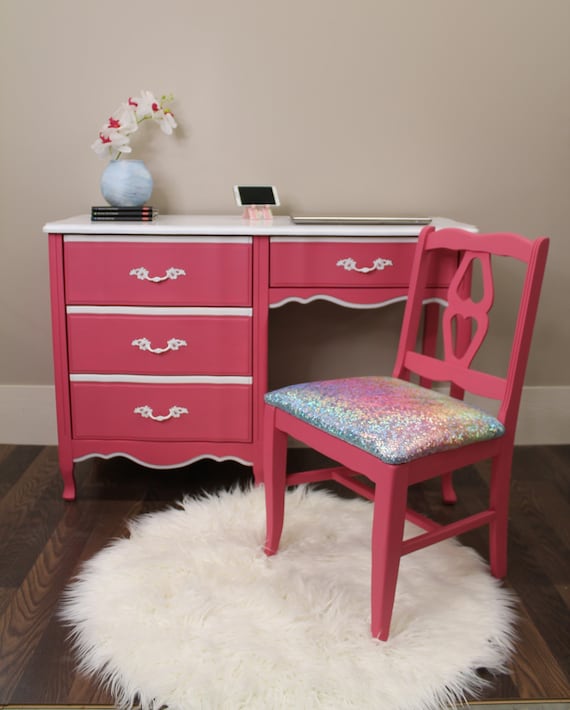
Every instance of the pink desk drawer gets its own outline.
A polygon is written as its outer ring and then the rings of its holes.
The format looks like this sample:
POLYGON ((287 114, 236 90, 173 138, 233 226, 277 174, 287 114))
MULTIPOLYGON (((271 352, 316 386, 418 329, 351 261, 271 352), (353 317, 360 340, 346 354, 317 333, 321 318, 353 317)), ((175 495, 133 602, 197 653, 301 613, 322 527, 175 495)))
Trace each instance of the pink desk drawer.
POLYGON ((71 404, 73 436, 77 438, 130 439, 186 441, 238 441, 245 442, 251 440, 251 386, 238 384, 174 384, 71 382, 71 404))
POLYGON ((187 316, 71 314, 67 316, 69 350, 69 365, 71 373, 125 373, 171 375, 179 374, 242 375, 251 375, 252 349, 252 319, 248 316, 187 316))
POLYGON ((66 242, 64 248, 66 302, 72 304, 149 305, 168 305, 251 306, 252 279, 251 270, 251 245, 242 243, 177 243, 66 242))
MULTIPOLYGON (((415 241, 406 242, 348 241, 340 239, 307 242, 302 240, 286 242, 272 241, 270 248, 270 286, 275 287, 366 287, 408 286, 412 261, 416 245, 415 241)), ((451 272, 452 263, 450 259, 450 268, 433 275, 433 285, 445 282, 451 272)))

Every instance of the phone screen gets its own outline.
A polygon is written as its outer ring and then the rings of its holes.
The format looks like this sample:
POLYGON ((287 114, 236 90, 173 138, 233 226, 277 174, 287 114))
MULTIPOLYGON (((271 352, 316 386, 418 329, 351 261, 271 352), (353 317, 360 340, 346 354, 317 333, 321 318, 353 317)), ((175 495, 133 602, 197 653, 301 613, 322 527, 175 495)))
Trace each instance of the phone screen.
POLYGON ((242 205, 257 205, 261 206, 266 205, 277 205, 276 196, 273 187, 269 186, 238 186, 239 197, 242 205))

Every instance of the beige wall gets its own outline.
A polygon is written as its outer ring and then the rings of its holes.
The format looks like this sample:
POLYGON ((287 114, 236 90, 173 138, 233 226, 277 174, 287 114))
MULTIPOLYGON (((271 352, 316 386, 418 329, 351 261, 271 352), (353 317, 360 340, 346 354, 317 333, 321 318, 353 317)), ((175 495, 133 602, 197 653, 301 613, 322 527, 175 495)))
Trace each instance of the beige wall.
MULTIPOLYGON (((282 197, 281 213, 373 214, 438 214, 473 223, 483 230, 507 230, 552 237, 551 253, 527 381, 532 386, 570 386, 568 305, 570 266, 568 223, 570 124, 570 0, 167 0, 0 0, 1 135, 0 384, 46 385, 52 382, 46 239, 41 230, 44 222, 84 212, 102 201, 97 184, 104 165, 89 148, 102 122, 125 97, 142 89, 175 93, 174 110, 181 127, 171 139, 145 125, 139 154, 153 171, 156 187, 152 202, 164 213, 235 213, 231 187, 235 182, 275 183, 282 197)), ((373 312, 345 311, 323 303, 305 308, 292 306, 275 313, 272 323, 272 383, 301 376, 375 367, 390 369, 401 312, 396 308, 373 312)))

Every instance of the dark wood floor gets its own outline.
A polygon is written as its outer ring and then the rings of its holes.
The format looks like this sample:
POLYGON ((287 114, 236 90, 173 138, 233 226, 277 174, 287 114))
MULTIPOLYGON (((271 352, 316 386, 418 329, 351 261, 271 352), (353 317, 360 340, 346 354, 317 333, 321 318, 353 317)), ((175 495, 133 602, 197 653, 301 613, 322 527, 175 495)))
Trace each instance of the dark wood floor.
MULTIPOLYGON (((188 468, 170 471, 147 470, 123 459, 83 462, 77 465, 78 499, 73 503, 63 503, 55 447, 0 445, 0 703, 110 704, 112 699, 92 682, 76 674, 65 631, 56 617, 60 595, 80 564, 125 530, 125 521, 135 515, 168 507, 183 495, 215 490, 239 482, 250 484, 250 470, 233 463, 200 462, 188 468)), ((508 585, 515 590, 520 600, 519 645, 509 673, 490 680, 487 699, 568 699, 570 695, 570 503, 570 446, 517 447, 514 466, 508 585)), ((488 471, 484 467, 464 469, 455 475, 460 501, 456 507, 442 506, 438 488, 432 484, 415 487, 411 493, 415 507, 444 522, 455 514, 454 507, 462 510, 476 507, 485 494, 488 471)), ((461 539, 486 556, 486 532, 476 530, 461 539)), ((307 451, 293 451, 292 457, 311 467, 307 451)))

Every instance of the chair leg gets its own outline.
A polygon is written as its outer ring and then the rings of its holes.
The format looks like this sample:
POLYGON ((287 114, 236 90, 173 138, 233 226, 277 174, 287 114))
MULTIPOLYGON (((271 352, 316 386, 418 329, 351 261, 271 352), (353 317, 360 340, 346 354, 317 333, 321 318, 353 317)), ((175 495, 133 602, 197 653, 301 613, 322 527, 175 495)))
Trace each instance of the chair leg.
POLYGON ((275 427, 275 408, 266 405, 264 422, 263 445, 263 467, 266 507, 266 528, 265 553, 269 555, 275 555, 278 549, 283 526, 286 482, 287 435, 275 427))
POLYGON ((442 499, 445 504, 455 504, 457 501, 457 495, 454 489, 453 483, 452 472, 441 475, 441 481, 442 499))
POLYGON ((377 482, 374 503, 372 538, 371 613, 371 632, 374 637, 384 641, 388 639, 395 595, 400 561, 404 528, 407 498, 407 482, 405 476, 392 471, 386 481, 377 482))
POLYGON ((507 572, 508 515, 509 511, 510 484, 512 461, 512 447, 492 459, 490 493, 490 508, 495 511, 497 517, 490 523, 489 536, 489 551, 491 572, 494 577, 501 578, 505 577, 507 572))

